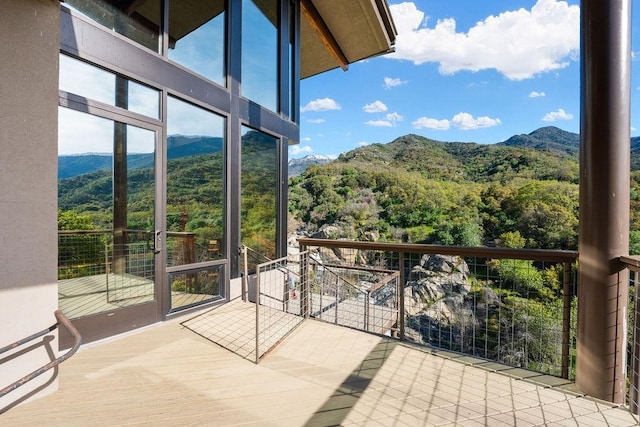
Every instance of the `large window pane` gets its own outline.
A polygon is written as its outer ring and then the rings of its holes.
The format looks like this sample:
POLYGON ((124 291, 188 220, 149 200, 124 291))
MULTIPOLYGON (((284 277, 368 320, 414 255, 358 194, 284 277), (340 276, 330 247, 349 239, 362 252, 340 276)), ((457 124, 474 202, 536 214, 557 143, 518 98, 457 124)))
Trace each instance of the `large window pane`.
POLYGON ((69 56, 60 54, 59 88, 64 91, 90 99, 126 109, 141 114, 155 118, 159 118, 159 109, 160 95, 159 91, 148 87, 69 56))
POLYGON ((213 81, 221 85, 225 85, 225 0, 202 0, 195 2, 172 1, 170 5, 169 18, 169 58, 213 81))
POLYGON ((247 98, 273 111, 278 111, 278 1, 264 1, 242 0, 242 74, 241 79, 242 95, 247 98))
POLYGON ((59 162, 58 265, 59 306, 68 317, 75 318, 154 300, 155 161, 156 132, 60 107, 59 112, 59 162))
POLYGON ((241 168, 241 239, 243 244, 271 259, 276 258, 276 226, 277 204, 278 165, 277 144, 278 140, 274 137, 247 127, 242 127, 241 168))
POLYGON ((170 96, 168 100, 167 147, 167 266, 173 266, 197 263, 223 258, 224 252, 224 140, 225 118, 170 96))
POLYGON ((161 16, 161 10, 162 0, 149 0, 139 1, 117 0, 65 0, 65 5, 104 26, 156 52, 160 52, 161 16))
POLYGON ((202 268, 169 274, 169 284, 171 291, 171 311, 196 305, 214 300, 221 299, 224 292, 224 287, 221 282, 222 278, 222 266, 213 266, 215 267, 202 268))

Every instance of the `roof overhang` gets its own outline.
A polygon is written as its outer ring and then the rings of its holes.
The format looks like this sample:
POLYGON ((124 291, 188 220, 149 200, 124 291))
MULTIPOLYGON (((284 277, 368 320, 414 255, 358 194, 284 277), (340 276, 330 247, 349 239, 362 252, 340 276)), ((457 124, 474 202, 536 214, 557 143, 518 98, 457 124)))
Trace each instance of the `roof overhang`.
POLYGON ((386 0, 301 0, 301 79, 340 67, 344 69, 351 63, 392 51, 397 33, 386 0))

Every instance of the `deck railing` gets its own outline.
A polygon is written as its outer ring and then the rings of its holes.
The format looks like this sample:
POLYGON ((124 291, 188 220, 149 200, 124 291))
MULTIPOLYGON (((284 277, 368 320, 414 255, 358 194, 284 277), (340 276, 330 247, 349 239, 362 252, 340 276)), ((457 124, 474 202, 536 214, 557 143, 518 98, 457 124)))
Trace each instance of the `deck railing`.
POLYGON ((627 356, 627 403, 632 413, 640 415, 640 296, 638 291, 640 283, 640 257, 636 256, 631 256, 627 257, 621 257, 621 261, 625 264, 629 270, 629 290, 628 319, 627 356))
MULTIPOLYGON (((54 368, 72 356, 79 348, 82 342, 82 337, 78 331, 64 314, 57 309, 54 314, 56 319, 56 323, 48 328, 0 348, 0 356, 11 350, 17 349, 26 344, 55 331, 60 325, 68 330, 74 338, 74 344, 72 348, 52 361, 35 370, 29 374, 12 383, 0 390, 0 398, 31 381, 49 370, 54 368)), ((0 408, 0 414, 4 410, 0 408)))
POLYGON ((303 238, 299 240, 301 251, 310 251, 309 259, 317 259, 334 270, 338 267, 359 270, 363 278, 372 268, 397 271, 400 285, 396 287, 395 295, 400 313, 396 326, 398 338, 429 345, 565 378, 573 378, 575 363, 575 346, 576 268, 577 253, 573 251, 497 248, 363 242, 303 238))
MULTIPOLYGON (((307 252, 301 253, 263 262, 257 265, 251 281, 248 286, 247 298, 255 302, 255 325, 256 329, 255 342, 255 364, 259 363, 263 356, 276 346, 285 337, 301 324, 305 317, 303 307, 307 307, 306 294, 300 292, 299 286, 302 281, 301 270, 301 265, 306 263, 307 252)), ((245 260, 250 250, 244 247, 245 260)))

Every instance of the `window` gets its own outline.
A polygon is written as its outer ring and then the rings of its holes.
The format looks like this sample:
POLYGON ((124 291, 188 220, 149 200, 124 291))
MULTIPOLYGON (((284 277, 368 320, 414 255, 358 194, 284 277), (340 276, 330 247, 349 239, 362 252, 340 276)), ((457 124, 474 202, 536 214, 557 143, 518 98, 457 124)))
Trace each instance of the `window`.
POLYGON ((58 266, 59 306, 68 317, 75 318, 147 302, 154 300, 155 264, 154 260, 155 202, 155 160, 156 132, 67 108, 59 107, 59 116, 58 245, 58 266))
POLYGON ((276 225, 278 182, 278 140, 274 137, 244 126, 242 130, 241 154, 241 243, 271 259, 276 259, 276 225))
POLYGON ((121 0, 66 0, 63 4, 113 31, 126 37, 155 52, 160 52, 160 44, 162 9, 162 0, 129 1, 121 0))
POLYGON ((241 92, 243 96, 273 111, 278 112, 278 2, 274 1, 268 2, 261 1, 259 6, 252 0, 243 0, 242 5, 242 61, 241 92))
POLYGON ((175 1, 170 2, 169 15, 169 58, 178 63, 221 85, 225 85, 225 0, 211 0, 191 2, 175 1))
POLYGON ((160 95, 158 91, 95 66, 66 55, 60 55, 59 89, 89 99, 99 101, 103 103, 127 109, 130 111, 154 118, 159 118, 159 109, 160 95))
POLYGON ((173 97, 168 97, 167 148, 167 217, 167 267, 205 262, 222 258, 224 254, 224 209, 225 205, 224 190, 224 178, 225 118, 173 97))

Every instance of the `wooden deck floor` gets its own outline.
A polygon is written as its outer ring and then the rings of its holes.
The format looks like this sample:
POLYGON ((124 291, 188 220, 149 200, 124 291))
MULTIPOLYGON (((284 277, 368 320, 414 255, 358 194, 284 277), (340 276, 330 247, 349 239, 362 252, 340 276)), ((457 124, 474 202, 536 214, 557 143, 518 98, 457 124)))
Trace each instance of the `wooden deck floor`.
MULTIPOLYGON (((312 320, 305 321, 257 365, 225 349, 184 326, 183 320, 168 322, 104 342, 87 346, 60 367, 60 390, 52 395, 12 409, 0 416, 0 426, 192 426, 328 426, 333 425, 356 426, 502 426, 525 425, 577 426, 637 426, 637 420, 627 411, 570 391, 571 386, 558 379, 454 354, 408 345, 394 340, 312 320)), ((243 326, 230 318, 224 329, 243 326)))

